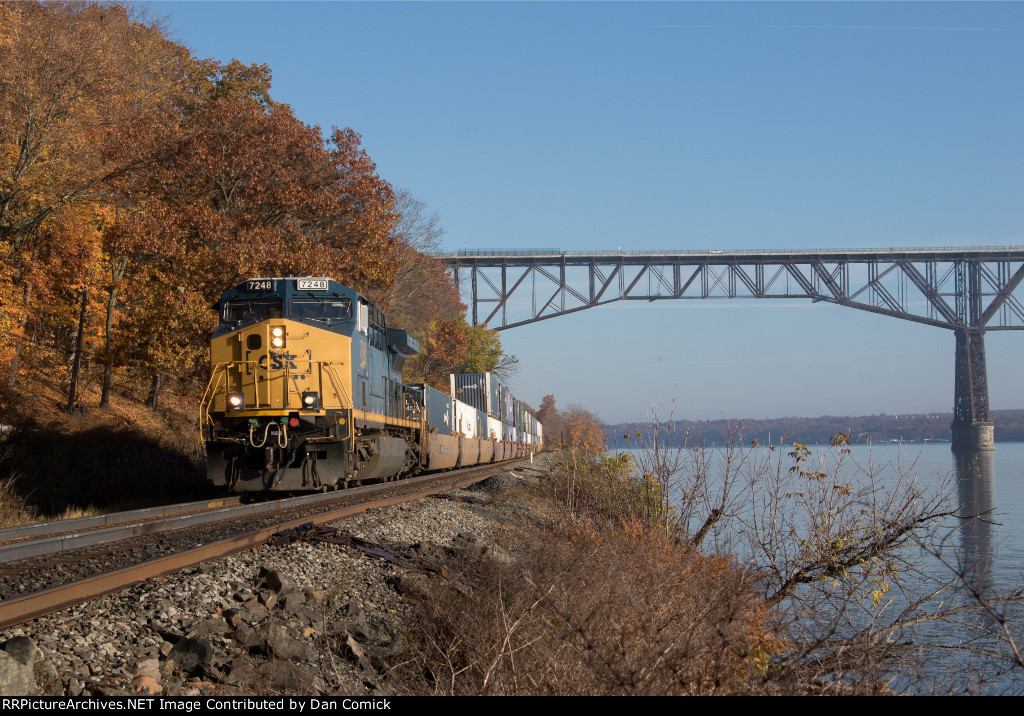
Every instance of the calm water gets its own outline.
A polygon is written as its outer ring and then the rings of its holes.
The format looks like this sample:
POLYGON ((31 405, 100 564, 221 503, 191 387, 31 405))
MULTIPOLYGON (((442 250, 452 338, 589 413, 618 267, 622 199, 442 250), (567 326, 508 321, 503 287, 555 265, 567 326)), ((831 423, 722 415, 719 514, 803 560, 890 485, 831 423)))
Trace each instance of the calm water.
MULTIPOLYGON (((978 581, 989 594, 1005 594, 1024 587, 1024 443, 998 443, 995 451, 958 459, 947 444, 926 444, 907 443, 853 446, 841 469, 846 475, 871 470, 880 485, 892 487, 902 474, 905 481, 910 475, 924 492, 945 490, 951 501, 966 506, 969 513, 987 513, 989 518, 949 522, 944 554, 949 562, 975 565, 978 581)), ((999 625, 990 618, 978 615, 964 618, 968 625, 962 633, 953 627, 941 626, 942 640, 947 643, 962 643, 978 633, 970 625, 998 629, 999 625)), ((813 446, 804 469, 834 470, 836 454, 829 446, 813 446)), ((932 557, 910 555, 928 576, 945 582, 949 579, 949 570, 932 557)), ((986 686, 988 691, 1021 693, 1024 689, 1019 676, 1009 675, 996 679, 986 686)), ((1018 615, 1010 621, 1011 633, 1024 650, 1024 620, 1018 615)), ((720 474, 723 462, 722 453, 716 452, 709 457, 708 473, 713 476, 720 474)), ((793 463, 783 456, 783 470, 793 463)), ((763 449, 758 448, 749 453, 753 456, 763 449)), ((731 551, 743 552, 737 544, 731 551)))

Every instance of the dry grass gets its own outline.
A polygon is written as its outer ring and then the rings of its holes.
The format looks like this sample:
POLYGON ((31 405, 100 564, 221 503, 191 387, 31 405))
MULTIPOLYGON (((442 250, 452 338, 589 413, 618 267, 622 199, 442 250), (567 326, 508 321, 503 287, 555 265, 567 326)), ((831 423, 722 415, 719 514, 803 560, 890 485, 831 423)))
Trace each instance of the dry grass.
POLYGON ((0 528, 12 527, 31 523, 35 521, 34 513, 28 506, 24 497, 18 490, 15 477, 7 477, 0 480, 0 528))
POLYGON ((634 518, 616 523, 605 520, 567 521, 541 534, 523 530, 515 564, 487 561, 464 564, 452 580, 435 583, 435 592, 420 602, 421 622, 414 658, 402 668, 403 683, 412 693, 459 695, 650 695, 763 693, 774 654, 783 647, 761 602, 755 597, 750 575, 736 568, 729 557, 705 556, 634 518))

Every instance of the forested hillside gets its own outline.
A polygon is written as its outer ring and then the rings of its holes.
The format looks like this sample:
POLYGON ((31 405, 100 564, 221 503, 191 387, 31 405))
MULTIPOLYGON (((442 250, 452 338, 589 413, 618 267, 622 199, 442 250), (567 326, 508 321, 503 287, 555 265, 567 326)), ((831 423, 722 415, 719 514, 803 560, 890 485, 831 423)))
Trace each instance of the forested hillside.
POLYGON ((449 372, 511 371, 516 358, 503 354, 496 332, 468 325, 452 274, 434 257, 443 233, 438 217, 408 191, 395 188, 379 174, 357 131, 345 127, 344 116, 330 130, 303 122, 289 106, 274 99, 270 66, 201 58, 170 38, 142 6, 126 3, 0 2, 0 500, 5 521, 23 500, 48 514, 72 506, 181 498, 189 484, 202 486, 205 469, 197 406, 208 381, 208 339, 217 322, 216 302, 223 291, 252 276, 328 276, 365 293, 386 312, 390 326, 406 328, 418 339, 422 353, 406 363, 404 379, 447 388, 449 372))
MULTIPOLYGON (((442 383, 449 370, 493 370, 503 359, 496 333, 467 326, 456 286, 442 265, 430 256, 442 232, 437 218, 407 192, 395 189, 379 175, 356 130, 310 126, 273 98, 271 67, 197 58, 131 4, 0 3, 0 380, 10 391, 35 378, 59 389, 68 409, 82 401, 83 391, 96 390, 104 407, 118 382, 144 386, 151 408, 168 382, 198 398, 206 371, 207 339, 218 317, 211 307, 223 290, 251 276, 328 275, 373 297, 395 325, 413 331, 424 353, 409 364, 407 379, 442 383)), ((8 395, 5 408, 14 410, 18 404, 8 395)))

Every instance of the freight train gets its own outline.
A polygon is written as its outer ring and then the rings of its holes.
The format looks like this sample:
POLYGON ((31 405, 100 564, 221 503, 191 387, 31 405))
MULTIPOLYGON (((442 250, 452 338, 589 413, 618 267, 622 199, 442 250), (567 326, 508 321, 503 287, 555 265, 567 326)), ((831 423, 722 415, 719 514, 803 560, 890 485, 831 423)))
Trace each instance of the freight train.
POLYGON ((451 375, 448 395, 427 385, 402 384, 401 373, 405 361, 419 351, 416 339, 405 330, 387 327, 384 313, 365 296, 326 277, 252 278, 225 292, 218 303, 220 322, 211 339, 211 376, 199 409, 207 448, 208 479, 215 485, 239 492, 293 492, 337 489, 416 474, 521 458, 542 449, 543 427, 490 373, 451 375))

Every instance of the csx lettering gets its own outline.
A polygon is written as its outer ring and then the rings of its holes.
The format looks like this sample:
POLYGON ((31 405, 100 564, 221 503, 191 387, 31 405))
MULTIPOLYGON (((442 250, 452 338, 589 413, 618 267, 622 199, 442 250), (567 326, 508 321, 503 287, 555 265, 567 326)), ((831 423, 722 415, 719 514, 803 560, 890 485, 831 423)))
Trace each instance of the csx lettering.
MULTIPOLYGON (((287 366, 289 370, 297 370, 297 366, 294 360, 298 357, 297 354, 281 354, 272 352, 270 355, 270 365, 269 370, 274 371, 284 369, 285 365, 284 361, 287 361, 287 366)), ((262 355, 258 362, 259 369, 267 370, 267 355, 262 355)))

